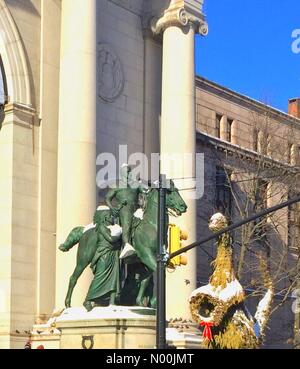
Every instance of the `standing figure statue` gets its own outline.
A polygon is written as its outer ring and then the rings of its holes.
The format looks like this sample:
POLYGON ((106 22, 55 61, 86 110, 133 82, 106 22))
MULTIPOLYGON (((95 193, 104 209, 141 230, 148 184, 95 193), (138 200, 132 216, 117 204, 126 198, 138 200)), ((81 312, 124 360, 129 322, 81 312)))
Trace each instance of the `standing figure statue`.
POLYGON ((71 300, 73 292, 79 278, 87 267, 91 265, 95 275, 94 280, 90 289, 84 305, 90 310, 91 302, 104 296, 107 298, 109 293, 113 294, 111 301, 113 304, 119 289, 119 258, 121 243, 121 228, 117 225, 113 225, 114 217, 110 209, 106 206, 100 206, 95 213, 93 223, 85 227, 83 226, 77 227, 72 230, 64 243, 60 245, 59 249, 66 253, 78 244, 76 266, 72 275, 70 278, 67 295, 65 301, 66 308, 71 307, 71 300), (95 294, 96 284, 98 284, 99 291, 95 294))
POLYGON ((98 211, 95 218, 97 238, 97 249, 91 263, 91 267, 94 273, 94 278, 90 286, 84 305, 89 312, 93 307, 93 302, 97 305, 115 305, 120 292, 121 279, 120 272, 120 262, 119 258, 120 254, 122 229, 119 225, 113 225, 113 219, 111 211, 109 208, 105 209, 104 206, 102 211, 98 211))

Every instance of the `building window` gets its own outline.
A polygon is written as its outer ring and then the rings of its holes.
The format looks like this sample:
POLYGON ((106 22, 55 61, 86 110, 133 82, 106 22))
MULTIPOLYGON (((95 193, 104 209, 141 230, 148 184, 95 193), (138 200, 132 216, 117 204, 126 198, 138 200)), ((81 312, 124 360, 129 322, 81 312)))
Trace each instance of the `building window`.
POLYGON ((256 153, 258 150, 258 130, 259 129, 255 128, 253 130, 253 149, 256 153))
MULTIPOLYGON (((264 180, 260 179, 257 181, 257 185, 254 204, 254 212, 258 212, 267 208, 268 208, 268 195, 269 183, 264 180)), ((266 233, 267 219, 266 217, 262 218, 258 218, 255 222, 257 226, 258 224, 257 231, 258 232, 256 232, 260 239, 262 238, 262 235, 266 233)))
POLYGON ((266 149, 266 155, 271 156, 272 156, 272 144, 271 135, 267 134, 266 137, 266 143, 265 141, 266 149))
MULTIPOLYGON (((294 253, 300 256, 300 248, 299 244, 300 240, 300 206, 299 202, 294 204, 290 205, 288 211, 288 245, 290 250, 294 253)), ((293 198, 296 195, 292 194, 289 194, 289 199, 293 198)))
MULTIPOLYGON (((262 248, 265 252, 268 259, 268 267, 270 266, 269 264, 270 260, 269 259, 271 255, 271 250, 268 238, 268 221, 267 217, 262 217, 264 218, 259 218, 254 221, 255 227, 254 233, 256 241, 260 244, 262 248)), ((258 212, 267 208, 269 201, 268 202, 269 196, 269 182, 260 178, 257 183, 256 193, 256 197, 254 207, 254 212, 258 212)))
POLYGON ((221 212, 226 216, 230 218, 231 216, 232 205, 232 201, 231 186, 229 181, 230 175, 230 174, 225 171, 223 167, 217 167, 216 170, 216 199, 215 204, 217 211, 221 212))
POLYGON ((268 181, 261 179, 259 179, 257 183, 257 188, 256 195, 257 193, 256 200, 256 210, 262 210, 267 208, 268 206, 268 191, 269 185, 268 181))
POLYGON ((264 131, 260 130, 261 131, 258 131, 257 149, 257 152, 260 154, 264 155, 268 155, 269 147, 268 143, 269 137, 264 131))
POLYGON ((287 146, 287 163, 292 165, 293 148, 293 144, 292 143, 288 143, 287 146))
POLYGON ((216 114, 216 137, 219 138, 221 137, 221 125, 222 115, 218 114, 216 114))
POLYGON ((299 165, 299 146, 298 146, 295 144, 289 144, 288 146, 287 161, 290 165, 294 166, 299 165))
POLYGON ((228 142, 232 142, 232 131, 233 123, 233 119, 228 119, 227 122, 227 132, 228 142))

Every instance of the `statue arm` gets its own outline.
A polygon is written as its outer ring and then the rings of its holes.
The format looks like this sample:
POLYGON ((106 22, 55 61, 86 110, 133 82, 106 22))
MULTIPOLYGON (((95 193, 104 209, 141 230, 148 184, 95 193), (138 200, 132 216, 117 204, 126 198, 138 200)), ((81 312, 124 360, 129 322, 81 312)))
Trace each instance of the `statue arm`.
POLYGON ((120 209, 119 207, 114 207, 112 203, 112 202, 116 195, 117 191, 117 189, 111 189, 107 194, 106 199, 106 203, 107 205, 111 210, 114 216, 117 217, 119 213, 120 209))
POLYGON ((150 188, 146 187, 142 182, 138 188, 138 204, 141 208, 145 208, 146 198, 148 191, 149 193, 149 189, 150 188))
POLYGON ((116 194, 116 189, 110 189, 108 193, 107 192, 106 201, 107 206, 111 209, 114 209, 114 205, 113 207, 112 202, 116 194))

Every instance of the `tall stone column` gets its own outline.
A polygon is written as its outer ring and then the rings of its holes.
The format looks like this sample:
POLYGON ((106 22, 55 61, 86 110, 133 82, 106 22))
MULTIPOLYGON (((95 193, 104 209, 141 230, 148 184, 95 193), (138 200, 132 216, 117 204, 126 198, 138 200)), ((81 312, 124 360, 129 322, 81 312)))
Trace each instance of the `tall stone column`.
MULTIPOLYGON (((60 96, 58 160, 57 217, 57 246, 63 242, 74 227, 91 223, 96 206, 96 78, 96 0, 62 0, 62 21, 60 77, 60 96)), ((56 308, 64 307, 64 299, 67 291, 68 281, 76 265, 76 258, 77 246, 67 254, 57 251, 56 266, 56 308)), ((74 292, 72 302, 72 306, 81 306, 85 298, 90 281, 90 272, 86 271, 80 278, 74 292)))
MULTIPOLYGON (((173 179, 188 207, 188 212, 178 219, 170 219, 170 222, 178 224, 182 230, 187 231, 189 236, 188 242, 191 243, 196 240, 196 234, 195 165, 196 143, 195 104, 195 66, 194 57, 195 33, 201 31, 204 35, 207 31, 201 11, 203 1, 189 1, 172 1, 169 8, 164 13, 163 17, 153 22, 153 29, 156 33, 163 32, 163 58, 162 93, 161 140, 161 154, 162 158, 161 173, 166 174, 168 178, 173 179), (184 159, 183 154, 191 156, 184 159), (170 162, 171 156, 175 161, 170 162)), ((188 299, 192 291, 196 288, 197 266, 197 250, 194 249, 188 253, 188 265, 180 267, 174 272, 167 275, 167 318, 173 318, 177 317, 190 318, 188 299)))
POLYGON ((162 65, 161 61, 162 55, 162 49, 160 43, 152 37, 146 32, 144 32, 144 110, 144 151, 150 163, 151 155, 153 153, 159 153, 160 149, 159 131, 160 127, 161 101, 161 91, 162 65))

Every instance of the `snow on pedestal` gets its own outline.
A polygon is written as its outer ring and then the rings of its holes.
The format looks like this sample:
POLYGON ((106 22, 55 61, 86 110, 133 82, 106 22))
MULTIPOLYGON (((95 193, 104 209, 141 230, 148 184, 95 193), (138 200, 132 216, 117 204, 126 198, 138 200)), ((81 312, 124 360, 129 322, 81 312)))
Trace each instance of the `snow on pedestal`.
POLYGON ((88 313, 84 307, 76 307, 67 309, 62 312, 60 316, 51 318, 46 325, 42 325, 34 326, 31 337, 35 347, 41 344, 46 348, 75 349, 91 348, 100 349, 154 349, 156 341, 156 311, 149 308, 137 307, 110 306, 106 307, 97 307, 88 313))

